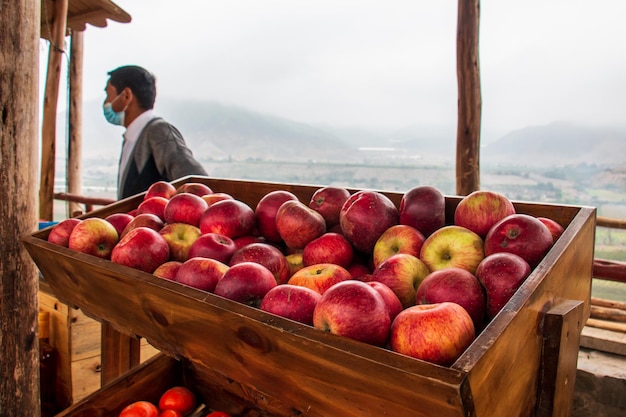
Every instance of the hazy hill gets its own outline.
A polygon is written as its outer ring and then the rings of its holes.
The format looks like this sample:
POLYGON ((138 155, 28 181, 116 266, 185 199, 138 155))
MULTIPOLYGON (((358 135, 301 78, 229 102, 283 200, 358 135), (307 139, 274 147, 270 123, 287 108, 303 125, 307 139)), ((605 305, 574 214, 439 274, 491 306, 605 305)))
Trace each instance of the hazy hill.
POLYGON ((486 163, 495 163, 512 162, 521 165, 545 165, 556 164, 561 165, 587 163, 600 165, 623 166, 626 161, 626 129, 607 127, 588 127, 562 122, 556 122, 542 126, 533 126, 511 132, 500 139, 483 148, 481 155, 486 163))
MULTIPOLYGON (((434 156, 451 161, 455 158, 456 126, 409 126, 396 129, 353 129, 311 125, 215 102, 180 100, 161 100, 157 106, 157 112, 176 125, 182 132, 197 157, 202 160, 241 160, 252 159, 306 161, 329 161, 362 162, 365 156, 357 150, 362 147, 395 149, 380 156, 399 158, 408 155, 418 155, 427 162, 434 156)), ((560 122, 542 126, 533 126, 511 132, 481 148, 481 159, 484 164, 511 163, 518 165, 567 165, 585 163, 614 166, 622 166, 626 160, 626 130, 604 127, 587 127, 560 122)), ((84 137, 83 156, 90 158, 118 159, 123 128, 109 125, 103 120, 101 102, 91 102, 84 105, 85 112, 83 121, 84 137)))

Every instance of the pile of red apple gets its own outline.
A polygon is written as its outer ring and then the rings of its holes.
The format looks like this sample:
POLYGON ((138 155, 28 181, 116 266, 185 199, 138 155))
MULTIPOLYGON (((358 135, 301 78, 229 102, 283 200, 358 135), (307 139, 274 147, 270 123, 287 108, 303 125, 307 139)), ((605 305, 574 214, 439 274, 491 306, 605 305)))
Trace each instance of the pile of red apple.
MULTIPOLYGON (((183 417, 191 414, 196 409, 196 396, 191 390, 183 386, 175 386, 168 389, 161 395, 157 404, 144 400, 134 401, 123 408, 117 417, 183 417)), ((201 414, 205 417, 231 417, 227 413, 220 411, 207 412, 201 414)))
POLYGON ((507 196, 491 191, 476 191, 460 200, 451 223, 445 219, 445 197, 435 187, 419 186, 404 193, 398 208, 381 192, 365 190, 351 194, 342 187, 324 187, 317 190, 309 202, 302 202, 291 192, 279 190, 266 194, 254 208, 228 194, 213 191, 206 184, 191 182, 176 188, 168 182, 157 182, 150 187, 140 205, 130 213, 115 213, 106 218, 68 219, 56 225, 49 233, 49 241, 239 302, 333 333, 442 365, 451 365, 471 343, 475 337, 504 306, 564 230, 555 220, 518 213, 507 196))

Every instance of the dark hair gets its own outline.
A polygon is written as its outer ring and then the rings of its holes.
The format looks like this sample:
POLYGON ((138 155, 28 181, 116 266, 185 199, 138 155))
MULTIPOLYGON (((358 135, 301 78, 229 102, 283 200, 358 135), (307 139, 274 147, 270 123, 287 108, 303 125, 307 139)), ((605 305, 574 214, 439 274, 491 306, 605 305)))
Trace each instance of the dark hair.
POLYGON ((108 72, 110 84, 120 93, 124 88, 128 87, 137 99, 140 106, 147 110, 153 108, 156 96, 156 81, 154 75, 142 67, 129 65, 120 67, 108 72))

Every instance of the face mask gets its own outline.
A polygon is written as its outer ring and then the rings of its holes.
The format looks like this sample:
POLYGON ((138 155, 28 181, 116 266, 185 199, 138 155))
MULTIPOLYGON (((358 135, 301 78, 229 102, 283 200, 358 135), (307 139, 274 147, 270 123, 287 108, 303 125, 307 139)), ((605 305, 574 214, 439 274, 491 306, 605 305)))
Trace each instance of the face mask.
POLYGON ((126 108, 120 112, 115 112, 112 108, 112 102, 107 102, 109 103, 104 103, 103 107, 103 111, 105 119, 111 124, 115 125, 124 126, 125 112, 126 108))

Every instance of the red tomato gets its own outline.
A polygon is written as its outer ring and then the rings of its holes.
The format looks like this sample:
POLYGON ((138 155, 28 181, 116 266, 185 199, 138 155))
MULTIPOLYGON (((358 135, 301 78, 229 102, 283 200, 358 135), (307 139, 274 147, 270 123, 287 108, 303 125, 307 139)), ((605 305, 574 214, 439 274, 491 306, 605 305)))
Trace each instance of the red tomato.
POLYGON ((184 417, 182 413, 178 411, 169 409, 168 410, 164 410, 159 413, 158 417, 184 417))
POLYGON ((187 414, 193 410, 196 402, 194 394, 187 388, 181 386, 177 386, 169 389, 162 395, 159 401, 159 410, 171 410, 178 411, 183 415, 187 414))
POLYGON ((120 412, 119 417, 158 417, 159 411, 155 405, 147 401, 138 401, 131 404, 126 407, 120 412))
POLYGON ((214 411, 205 416, 206 417, 230 417, 230 415, 224 412, 220 411, 214 411))

